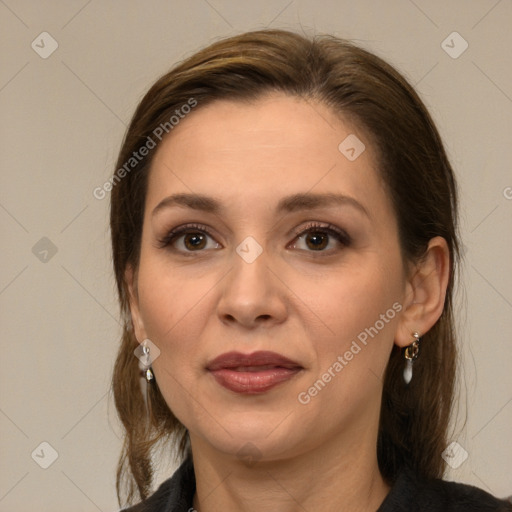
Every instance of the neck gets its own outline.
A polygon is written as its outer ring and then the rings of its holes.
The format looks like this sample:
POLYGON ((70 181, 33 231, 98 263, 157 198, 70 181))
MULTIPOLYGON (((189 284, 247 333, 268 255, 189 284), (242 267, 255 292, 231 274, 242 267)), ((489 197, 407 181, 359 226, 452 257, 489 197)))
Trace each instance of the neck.
POLYGON ((382 477, 378 468, 376 453, 376 439, 368 445, 365 433, 360 431, 356 442, 344 445, 344 449, 340 449, 340 443, 330 443, 294 457, 280 460, 244 462, 235 457, 216 453, 196 439, 192 441, 196 479, 196 494, 194 498, 194 508, 199 512, 212 512, 219 509, 228 512, 262 512, 278 510, 282 512, 314 511, 331 512, 343 510, 349 512, 375 512, 389 492, 389 486, 382 477))

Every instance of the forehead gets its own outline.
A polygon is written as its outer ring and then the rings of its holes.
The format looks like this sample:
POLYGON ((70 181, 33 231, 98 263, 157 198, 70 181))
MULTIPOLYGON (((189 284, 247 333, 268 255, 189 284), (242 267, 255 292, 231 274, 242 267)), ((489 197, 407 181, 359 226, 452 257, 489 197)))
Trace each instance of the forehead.
POLYGON ((382 185, 375 163, 374 150, 370 141, 364 133, 320 103, 280 94, 273 94, 251 102, 215 101, 203 107, 199 104, 194 111, 184 118, 162 142, 153 161, 149 180, 147 206, 151 209, 164 195, 179 192, 207 194, 237 202, 253 198, 276 204, 281 196, 292 193, 337 191, 349 195, 363 197, 382 193, 382 185), (354 152, 347 152, 347 142, 358 153, 364 149, 356 159, 351 158, 354 152))

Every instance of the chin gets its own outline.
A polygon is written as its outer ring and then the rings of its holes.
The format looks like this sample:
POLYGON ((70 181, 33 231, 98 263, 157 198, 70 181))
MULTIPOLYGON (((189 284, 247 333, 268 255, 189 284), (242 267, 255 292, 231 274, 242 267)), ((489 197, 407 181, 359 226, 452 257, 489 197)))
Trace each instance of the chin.
POLYGON ((200 444, 206 443, 212 449, 226 456, 234 457, 248 463, 256 461, 273 461, 290 457, 308 449, 306 445, 314 440, 302 421, 300 430, 297 426, 297 418, 283 410, 276 412, 234 412, 222 415, 223 421, 221 425, 213 420, 203 425, 198 425, 189 430, 191 434, 192 448, 194 448, 195 440, 200 444))

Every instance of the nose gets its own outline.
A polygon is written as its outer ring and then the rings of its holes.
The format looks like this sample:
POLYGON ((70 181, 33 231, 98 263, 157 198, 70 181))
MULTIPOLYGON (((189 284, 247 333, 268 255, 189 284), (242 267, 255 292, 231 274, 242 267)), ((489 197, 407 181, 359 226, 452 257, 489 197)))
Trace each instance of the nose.
POLYGON ((287 313, 286 289, 281 281, 270 267, 265 251, 254 261, 249 263, 236 254, 233 255, 233 266, 223 281, 223 285, 217 307, 217 314, 222 322, 229 325, 238 325, 248 329, 252 329, 262 326, 267 327, 281 323, 286 319, 287 313))

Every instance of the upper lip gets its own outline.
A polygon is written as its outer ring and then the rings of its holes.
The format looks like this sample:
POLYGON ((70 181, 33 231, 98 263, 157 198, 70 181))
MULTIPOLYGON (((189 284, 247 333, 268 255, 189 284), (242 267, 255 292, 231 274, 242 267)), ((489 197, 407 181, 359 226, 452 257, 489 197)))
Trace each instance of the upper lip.
POLYGON ((257 366, 268 367, 297 368, 302 368, 300 364, 275 352, 267 351, 260 351, 249 354, 244 354, 239 352, 231 351, 220 355, 208 363, 207 369, 213 371, 221 369, 225 369, 245 367, 259 367, 257 366))

